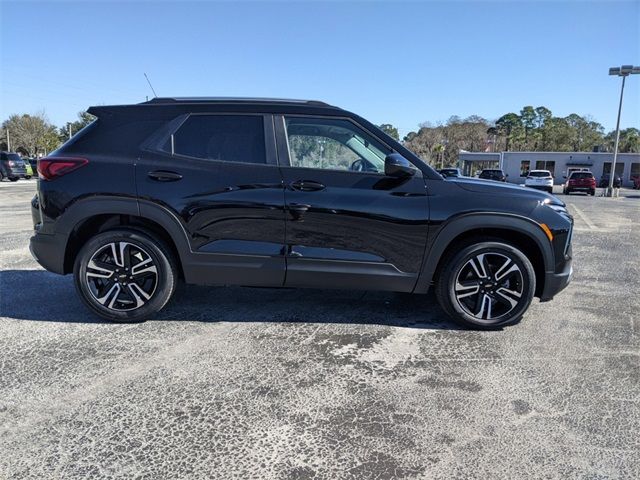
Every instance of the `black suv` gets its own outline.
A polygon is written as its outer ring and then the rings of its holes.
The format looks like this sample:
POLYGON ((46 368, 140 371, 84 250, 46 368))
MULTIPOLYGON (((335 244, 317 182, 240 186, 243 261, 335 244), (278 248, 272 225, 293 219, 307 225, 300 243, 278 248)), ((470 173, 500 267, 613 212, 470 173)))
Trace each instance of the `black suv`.
POLYGON ((196 99, 159 98, 137 105, 90 107, 89 112, 98 118, 40 164, 38 193, 31 203, 36 234, 31 238, 31 253, 45 269, 61 274, 73 273, 80 297, 93 312, 113 321, 140 321, 153 315, 168 303, 179 279, 191 284, 359 289, 425 293, 432 287, 447 314, 470 327, 487 328, 502 326, 520 320, 535 295, 546 302, 571 281, 571 235, 573 222, 562 202, 542 192, 466 178, 446 180, 414 154, 360 116, 321 102, 256 99, 196 99))
POLYGON ((26 168, 23 160, 19 154, 10 152, 0 152, 0 181, 6 178, 12 181, 16 181, 21 178, 26 178, 27 174, 26 168))
POLYGON ((507 175, 500 169, 483 169, 479 175, 480 180, 481 179, 493 180, 497 181, 506 182, 507 175))

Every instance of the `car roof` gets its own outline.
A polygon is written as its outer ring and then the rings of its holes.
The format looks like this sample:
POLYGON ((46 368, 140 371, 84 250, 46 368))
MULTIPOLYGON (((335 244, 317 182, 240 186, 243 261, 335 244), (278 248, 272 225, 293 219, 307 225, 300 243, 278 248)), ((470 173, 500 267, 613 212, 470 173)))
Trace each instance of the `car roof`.
POLYGON ((284 105, 288 104, 297 105, 311 105, 337 108, 327 103, 315 100, 276 98, 248 97, 157 97, 142 103, 142 105, 171 104, 190 104, 197 103, 214 104, 218 103, 227 104, 233 103, 250 104, 269 104, 284 105))

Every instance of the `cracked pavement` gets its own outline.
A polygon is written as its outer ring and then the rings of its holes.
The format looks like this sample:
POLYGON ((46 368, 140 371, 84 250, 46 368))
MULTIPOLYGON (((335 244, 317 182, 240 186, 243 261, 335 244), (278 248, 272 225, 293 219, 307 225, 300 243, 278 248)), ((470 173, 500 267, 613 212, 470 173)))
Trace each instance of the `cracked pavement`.
POLYGON ((43 271, 27 252, 32 228, 29 207, 36 181, 2 182, 0 188, 0 478, 121 478, 364 479, 419 478, 640 478, 640 317, 639 306, 640 192, 624 190, 620 199, 562 195, 575 219, 573 283, 550 303, 534 302, 520 324, 495 332, 464 331, 446 319, 432 296, 414 296, 387 293, 316 290, 183 287, 157 319, 142 324, 116 325, 102 322, 87 311, 77 297, 70 276, 62 277, 43 271))

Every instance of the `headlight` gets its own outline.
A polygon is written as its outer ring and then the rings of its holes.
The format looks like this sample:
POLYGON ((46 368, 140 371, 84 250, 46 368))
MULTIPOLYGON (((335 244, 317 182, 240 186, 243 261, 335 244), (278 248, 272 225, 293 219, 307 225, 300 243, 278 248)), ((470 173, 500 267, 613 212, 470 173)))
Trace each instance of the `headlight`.
POLYGON ((565 205, 564 204, 552 203, 552 200, 548 199, 546 199, 541 203, 544 205, 552 209, 556 212, 570 219, 571 217, 565 205))

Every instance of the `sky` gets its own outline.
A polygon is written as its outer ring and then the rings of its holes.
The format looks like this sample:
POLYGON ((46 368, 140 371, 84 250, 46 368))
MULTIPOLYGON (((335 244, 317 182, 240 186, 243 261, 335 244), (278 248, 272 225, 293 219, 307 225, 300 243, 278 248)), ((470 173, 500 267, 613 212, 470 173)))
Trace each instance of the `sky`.
MULTIPOLYGON (((418 2, 153 2, 44 2, 0 0, 0 122, 12 114, 44 111, 52 123, 61 125, 92 105, 138 103, 153 95, 143 75, 146 71, 158 96, 237 96, 317 99, 351 110, 377 124, 390 123, 398 127, 402 136, 425 122, 443 122, 453 115, 463 117, 475 114, 493 120, 508 112, 519 112, 524 105, 545 106, 559 117, 574 113, 591 116, 609 131, 615 128, 621 79, 608 76, 608 67, 624 64, 640 65, 640 0, 624 2, 482 1, 418 2)), ((627 79, 621 126, 640 128, 640 74, 627 79)))

